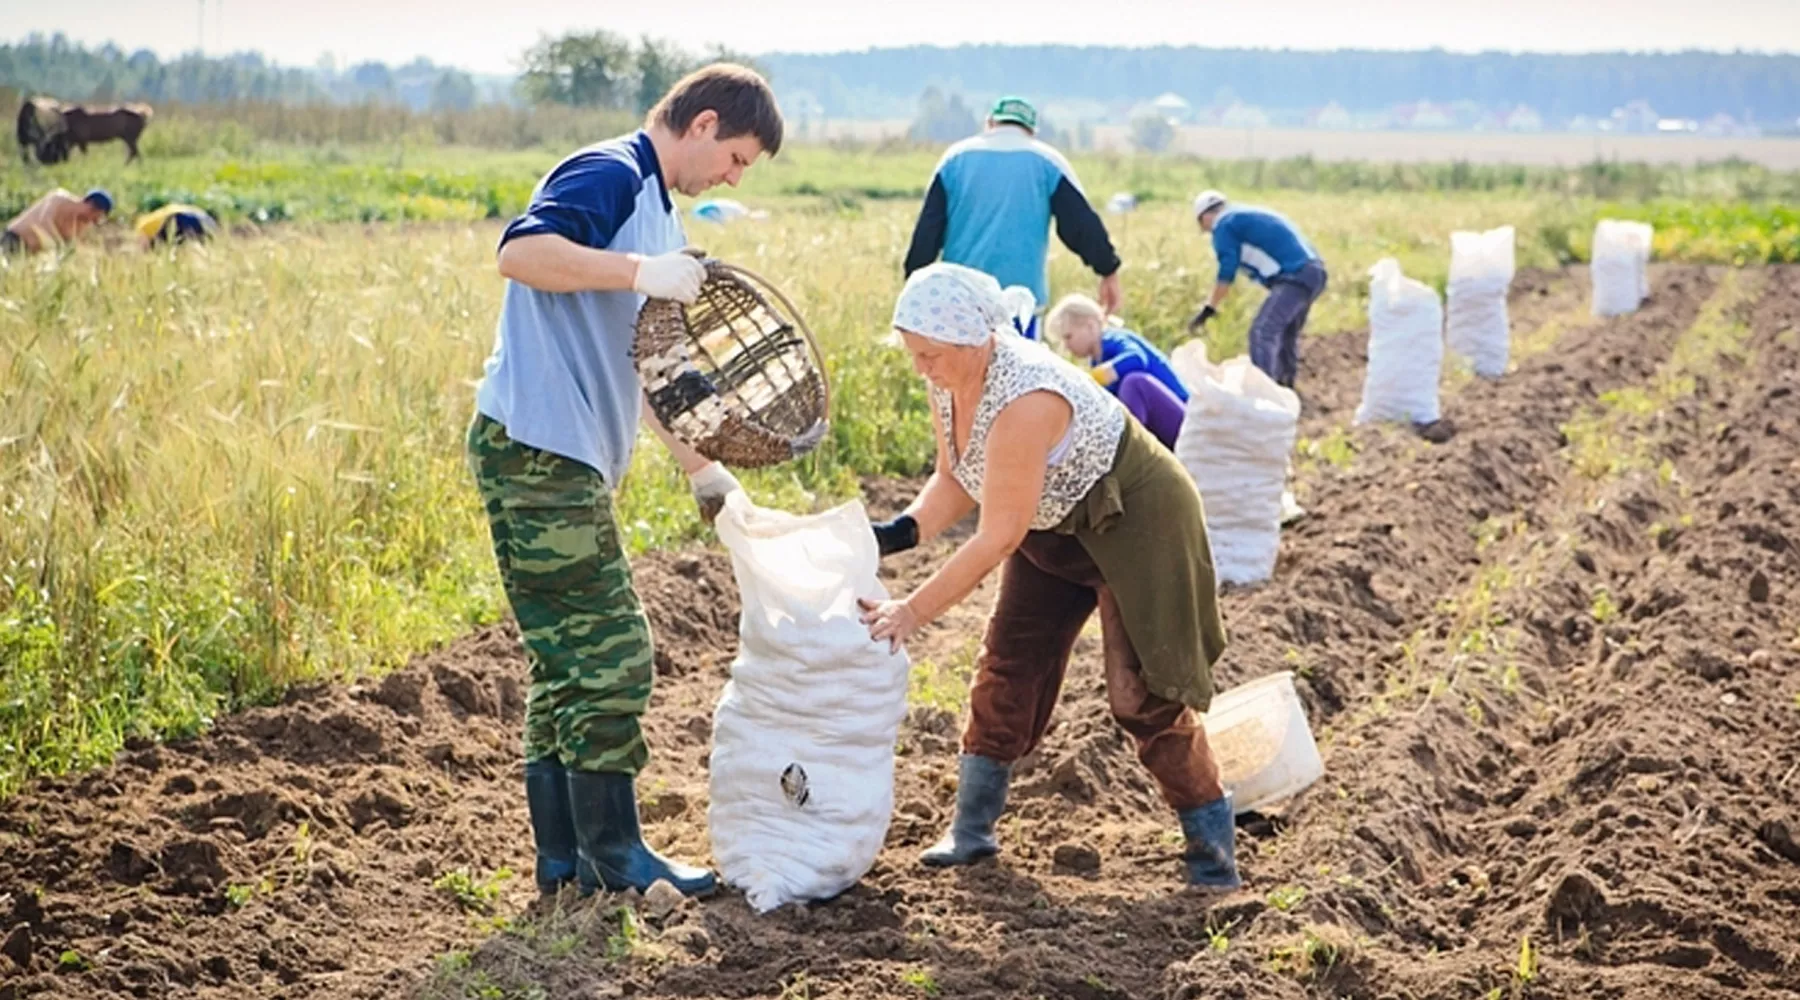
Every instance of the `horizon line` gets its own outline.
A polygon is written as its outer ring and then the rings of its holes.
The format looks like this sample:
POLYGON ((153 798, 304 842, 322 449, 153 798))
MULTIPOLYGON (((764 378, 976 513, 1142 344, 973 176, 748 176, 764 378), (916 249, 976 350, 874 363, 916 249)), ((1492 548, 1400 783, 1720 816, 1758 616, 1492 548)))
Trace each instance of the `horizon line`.
MULTIPOLYGON (((1557 50, 1489 48, 1457 48, 1440 45, 1414 48, 1373 48, 1352 46, 1329 48, 1294 46, 1217 46, 1160 43, 1135 45, 1052 42, 1011 43, 997 42, 959 42, 954 44, 924 43, 825 49, 778 49, 744 53, 752 58, 795 56, 817 58, 925 50, 1062 49, 1138 52, 1191 50, 1222 53, 1416 55, 1438 53, 1446 55, 1579 58, 1596 56, 1657 57, 1696 55, 1761 58, 1800 58, 1800 50, 1685 48, 1557 50)), ((217 51, 195 46, 174 51, 142 45, 131 47, 112 40, 96 43, 77 42, 63 30, 34 29, 16 40, 0 44, 12 46, 29 45, 34 38, 67 37, 75 46, 93 51, 109 47, 127 54, 148 50, 164 61, 197 55, 207 59, 225 59, 249 55, 260 57, 270 66, 312 70, 314 65, 279 61, 256 47, 217 51)), ((434 65, 487 76, 516 74, 516 70, 469 69, 462 63, 439 63, 428 54, 419 53, 401 60, 363 60, 348 65, 377 62, 387 65, 402 65, 422 59, 434 65)), ((693 48, 697 50, 721 43, 707 42, 693 48)), ((324 49, 317 56, 338 55, 324 49)), ((666 36, 649 36, 668 42, 666 36)))

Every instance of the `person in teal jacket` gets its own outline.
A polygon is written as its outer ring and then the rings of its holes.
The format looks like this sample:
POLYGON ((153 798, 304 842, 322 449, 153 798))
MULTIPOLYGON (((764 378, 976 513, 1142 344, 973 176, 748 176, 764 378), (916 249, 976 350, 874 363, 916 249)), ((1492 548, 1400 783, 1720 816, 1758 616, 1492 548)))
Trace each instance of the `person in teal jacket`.
POLYGON ((1048 303, 1047 250, 1052 222, 1059 239, 1099 276, 1098 299, 1109 312, 1118 310, 1122 295, 1119 279, 1121 263, 1100 216, 1089 203, 1072 167, 1058 151, 1036 137, 1038 118, 1036 109, 1021 97, 1002 97, 993 107, 984 132, 950 146, 935 170, 903 264, 906 277, 937 260, 968 266, 993 276, 1004 289, 1015 285, 1030 291, 1035 301, 1033 318, 1021 326, 1026 339, 1037 339, 1036 309, 1048 303))

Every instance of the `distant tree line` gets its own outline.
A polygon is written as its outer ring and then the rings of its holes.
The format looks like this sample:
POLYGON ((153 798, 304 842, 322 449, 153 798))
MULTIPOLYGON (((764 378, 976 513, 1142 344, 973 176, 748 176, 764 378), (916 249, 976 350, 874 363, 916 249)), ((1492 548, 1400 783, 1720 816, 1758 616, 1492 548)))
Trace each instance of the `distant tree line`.
POLYGON ((217 58, 191 53, 166 61, 145 48, 128 53, 110 44, 89 49, 60 35, 33 36, 15 45, 0 45, 0 86, 72 100, 103 102, 124 100, 194 104, 253 102, 262 103, 377 103, 401 105, 417 110, 465 110, 485 101, 470 73, 420 59, 393 68, 381 62, 366 62, 340 68, 327 57, 311 68, 280 67, 251 51, 217 58))
POLYGON ((1171 91, 1197 106, 1245 103, 1273 109, 1317 108, 1334 101, 1353 112, 1379 110, 1406 103, 1471 101, 1494 108, 1526 103, 1552 119, 1605 115, 1634 100, 1645 100, 1661 114, 1701 119, 1719 112, 1768 123, 1792 123, 1800 114, 1800 55, 1698 52, 1571 54, 1452 53, 1443 51, 1277 51, 1183 47, 1140 48, 982 45, 949 48, 925 46, 827 54, 773 54, 762 57, 785 103, 801 101, 829 118, 887 117, 914 112, 921 90, 930 86, 971 95, 1023 94, 1040 102, 1059 99, 1131 104, 1171 91))
POLYGON ((245 100, 321 101, 329 96, 320 80, 310 70, 274 67, 254 53, 215 59, 191 54, 166 62, 145 48, 128 53, 110 44, 91 49, 71 42, 60 33, 49 37, 33 36, 15 45, 0 45, 0 85, 75 100, 127 100, 199 102, 245 100))
POLYGON ((215 58, 192 53, 166 61, 144 48, 129 53, 111 44, 88 49, 60 35, 33 35, 18 44, 0 44, 0 88, 55 96, 64 100, 170 102, 190 105, 251 102, 262 104, 372 103, 401 106, 417 111, 462 111, 487 103, 516 101, 642 113, 680 76, 705 63, 722 60, 749 62, 748 58, 717 47, 699 55, 649 37, 636 41, 600 30, 542 39, 524 53, 519 77, 480 80, 465 71, 419 59, 396 67, 380 62, 364 62, 340 68, 328 56, 310 68, 280 67, 253 52, 215 58))
MULTIPOLYGON (((1580 115, 1600 118, 1633 101, 1644 100, 1662 115, 1702 119, 1719 112, 1769 125, 1792 125, 1800 115, 1800 55, 1693 52, 1671 53, 1537 54, 1351 51, 1313 52, 1161 47, 1139 49, 1061 46, 928 46, 830 54, 770 54, 754 59, 795 117, 911 117, 935 120, 939 131, 960 131, 963 113, 979 119, 985 100, 1002 93, 1022 93, 1039 103, 1092 102, 1117 111, 1169 91, 1198 107, 1244 103, 1270 109, 1313 109, 1334 102, 1351 112, 1377 111, 1412 102, 1472 102, 1489 107, 1531 106, 1553 123, 1580 115), (939 107, 921 109, 921 93, 935 87, 939 107), (955 94, 966 95, 966 108, 951 107, 955 94)), ((461 110, 480 104, 517 101, 640 112, 675 79, 696 66, 715 60, 751 61, 720 47, 696 54, 659 40, 592 31, 544 38, 520 55, 520 75, 480 77, 421 58, 397 67, 375 61, 340 67, 325 58, 311 68, 277 66, 253 51, 215 58, 192 53, 166 60, 145 49, 77 45, 61 35, 37 35, 0 47, 0 86, 74 100, 140 100, 191 104, 236 102, 397 104, 416 110, 461 110)))

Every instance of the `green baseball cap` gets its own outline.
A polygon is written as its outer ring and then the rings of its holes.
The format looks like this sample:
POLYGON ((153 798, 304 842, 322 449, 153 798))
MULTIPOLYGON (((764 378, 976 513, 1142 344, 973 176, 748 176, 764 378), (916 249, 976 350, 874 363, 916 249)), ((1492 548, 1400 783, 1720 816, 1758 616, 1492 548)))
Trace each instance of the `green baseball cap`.
POLYGON ((993 105, 989 116, 992 121, 1015 123, 1034 133, 1037 127, 1038 113, 1034 106, 1024 98, 1010 95, 999 98, 993 105))

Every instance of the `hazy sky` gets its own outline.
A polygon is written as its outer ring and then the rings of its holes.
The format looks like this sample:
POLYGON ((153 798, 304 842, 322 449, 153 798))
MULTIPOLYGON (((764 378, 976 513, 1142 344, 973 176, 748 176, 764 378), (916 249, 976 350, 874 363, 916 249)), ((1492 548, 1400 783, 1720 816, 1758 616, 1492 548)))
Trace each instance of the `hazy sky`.
POLYGON ((630 35, 648 33, 696 47, 715 40, 744 51, 825 51, 922 43, 1006 42, 1129 45, 1200 44, 1217 46, 1552 51, 1711 49, 1800 52, 1800 0, 1522 0, 1480 4, 1463 0, 1269 0, 1265 3, 1158 0, 1034 0, 906 0, 881 4, 808 0, 682 0, 558 2, 554 0, 5 0, 0 3, 0 40, 16 40, 33 31, 61 31, 83 43, 115 42, 127 50, 144 46, 166 55, 194 49, 205 12, 205 48, 210 54, 256 48, 282 64, 312 65, 325 50, 349 60, 407 61, 416 55, 482 72, 512 72, 515 57, 541 34, 602 27, 630 35))

